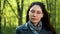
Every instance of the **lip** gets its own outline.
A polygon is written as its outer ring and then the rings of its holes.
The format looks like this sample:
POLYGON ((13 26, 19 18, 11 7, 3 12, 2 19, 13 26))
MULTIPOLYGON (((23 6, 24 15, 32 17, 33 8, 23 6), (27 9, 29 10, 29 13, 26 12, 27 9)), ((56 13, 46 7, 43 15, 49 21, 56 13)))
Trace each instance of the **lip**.
POLYGON ((36 18, 32 18, 34 20, 38 20, 36 18))

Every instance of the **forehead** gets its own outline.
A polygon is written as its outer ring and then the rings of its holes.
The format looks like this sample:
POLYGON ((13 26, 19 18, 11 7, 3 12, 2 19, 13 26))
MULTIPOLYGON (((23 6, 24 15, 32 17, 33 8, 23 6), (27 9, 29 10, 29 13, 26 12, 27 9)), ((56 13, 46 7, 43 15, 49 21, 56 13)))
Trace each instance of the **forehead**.
POLYGON ((42 10, 40 6, 38 5, 34 5, 29 9, 32 10, 42 10))

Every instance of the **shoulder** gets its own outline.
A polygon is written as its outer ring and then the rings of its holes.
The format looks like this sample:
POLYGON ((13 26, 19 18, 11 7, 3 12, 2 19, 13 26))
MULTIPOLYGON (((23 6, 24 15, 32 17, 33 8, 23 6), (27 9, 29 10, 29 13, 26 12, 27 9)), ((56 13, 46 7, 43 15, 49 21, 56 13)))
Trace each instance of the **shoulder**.
POLYGON ((48 30, 47 31, 44 27, 41 32, 41 33, 45 34, 46 33, 47 34, 52 34, 52 32, 48 30), (44 33, 43 33, 43 32, 44 32, 44 33))
POLYGON ((29 28, 27 26, 27 22, 26 24, 18 26, 16 29, 16 30, 20 30, 19 31, 29 28))

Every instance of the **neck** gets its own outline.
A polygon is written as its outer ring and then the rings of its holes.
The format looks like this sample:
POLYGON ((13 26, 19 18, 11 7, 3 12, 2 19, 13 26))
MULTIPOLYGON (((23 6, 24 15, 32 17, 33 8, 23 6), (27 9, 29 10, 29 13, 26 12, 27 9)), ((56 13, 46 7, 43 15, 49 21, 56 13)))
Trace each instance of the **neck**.
POLYGON ((33 23, 34 26, 37 26, 39 24, 37 23, 33 23))
POLYGON ((37 25, 41 22, 40 21, 38 22, 34 22, 36 23, 30 22, 35 26, 39 26, 37 25))

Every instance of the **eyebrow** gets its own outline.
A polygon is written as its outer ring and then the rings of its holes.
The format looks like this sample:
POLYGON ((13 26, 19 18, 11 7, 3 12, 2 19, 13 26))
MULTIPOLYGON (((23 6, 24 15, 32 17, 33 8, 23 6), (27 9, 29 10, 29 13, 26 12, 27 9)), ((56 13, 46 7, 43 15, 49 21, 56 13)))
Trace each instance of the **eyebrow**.
MULTIPOLYGON (((36 11, 33 9, 31 10, 29 11, 36 11)), ((39 9, 38 12, 42 13, 39 9)))

